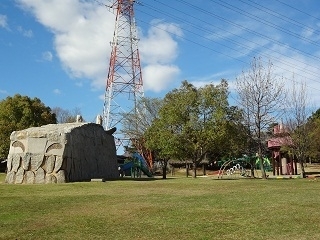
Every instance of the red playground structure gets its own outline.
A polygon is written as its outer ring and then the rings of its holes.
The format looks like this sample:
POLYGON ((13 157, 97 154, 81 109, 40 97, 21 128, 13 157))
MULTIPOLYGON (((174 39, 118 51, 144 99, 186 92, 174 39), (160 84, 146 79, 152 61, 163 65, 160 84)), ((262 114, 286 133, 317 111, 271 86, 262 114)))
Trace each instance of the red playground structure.
POLYGON ((288 132, 283 125, 284 124, 279 124, 275 126, 274 125, 273 133, 273 137, 268 140, 268 149, 271 150, 272 154, 272 160, 273 176, 286 175, 290 175, 290 176, 299 174, 298 173, 297 164, 297 162, 293 156, 287 152, 282 152, 280 151, 282 146, 291 146, 293 145, 292 140, 288 132))

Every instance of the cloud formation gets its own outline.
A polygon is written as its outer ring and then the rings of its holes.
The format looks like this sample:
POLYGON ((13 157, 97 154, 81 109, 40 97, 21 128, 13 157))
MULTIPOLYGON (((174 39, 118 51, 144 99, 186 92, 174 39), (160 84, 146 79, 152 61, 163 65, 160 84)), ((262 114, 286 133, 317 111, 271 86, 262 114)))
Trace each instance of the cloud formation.
POLYGON ((172 82, 176 79, 177 75, 180 73, 180 69, 177 66, 173 65, 172 65, 151 64, 144 67, 143 71, 144 87, 146 90, 150 90, 155 92, 159 92, 168 88, 172 82))
POLYGON ((51 62, 53 58, 53 56, 51 52, 49 51, 44 52, 42 54, 42 58, 44 61, 48 61, 51 62))
MULTIPOLYGON (((277 21, 277 19, 272 19, 274 26, 279 26, 279 28, 266 24, 260 21, 255 21, 250 18, 245 18, 241 15, 234 15, 233 24, 225 23, 210 35, 208 36, 222 53, 235 59, 243 61, 245 67, 241 70, 236 66, 238 73, 234 72, 234 77, 231 76, 229 83, 229 90, 234 91, 234 79, 240 75, 242 70, 247 71, 250 67, 250 63, 254 57, 261 57, 265 65, 270 60, 274 67, 273 72, 279 79, 283 79, 287 88, 291 88, 293 75, 298 85, 301 81, 307 83, 308 93, 314 99, 320 99, 317 95, 319 90, 317 86, 319 83, 318 77, 320 73, 319 62, 320 51, 317 51, 317 46, 312 41, 317 42, 320 38, 315 29, 317 29, 315 24, 310 24, 300 27, 294 28, 290 22, 277 21), (280 29, 288 29, 295 34, 293 36, 280 29)), ((260 13, 261 18, 266 19, 271 16, 265 13, 260 13)), ((258 16, 259 13, 253 13, 258 16)))
POLYGON ((61 90, 59 89, 54 89, 53 92, 54 94, 59 95, 61 94, 61 90))
POLYGON ((109 30, 113 28, 113 22, 114 16, 110 13, 102 6, 98 6, 92 3, 75 0, 65 1, 62 5, 60 0, 45 1, 43 0, 18 0, 24 10, 31 12, 36 17, 37 21, 49 29, 54 35, 53 41, 57 56, 65 69, 71 77, 78 78, 87 78, 92 81, 92 85, 96 88, 102 87, 105 83, 106 70, 108 62, 106 59, 110 54, 110 47, 107 40, 112 38, 113 32, 109 30))
MULTIPOLYGON (((61 0, 53 0, 49 1, 41 0, 17 0, 23 10, 30 12, 34 15, 38 22, 50 30, 55 35, 53 40, 56 53, 64 68, 72 78, 85 78, 90 79, 94 88, 101 89, 105 86, 111 48, 109 42, 112 41, 114 27, 115 15, 108 11, 105 6, 98 5, 95 1, 90 2, 78 0, 69 0, 61 4, 61 0)), ((168 87, 169 83, 174 80, 179 72, 179 68, 172 65, 172 61, 178 56, 178 48, 177 43, 169 32, 177 35, 181 35, 181 31, 178 26, 159 22, 156 26, 151 27, 146 36, 142 36, 139 45, 143 67, 143 75, 146 90, 156 91, 160 91, 168 87)))
POLYGON ((9 94, 7 90, 0 89, 0 94, 6 95, 10 95, 9 94))
POLYGON ((29 29, 27 30, 20 26, 17 27, 18 32, 19 32, 24 36, 28 38, 32 38, 33 36, 33 31, 29 29))
POLYGON ((7 17, 8 16, 0 14, 0 27, 8 29, 6 28, 8 28, 7 17))
POLYGON ((172 65, 172 62, 177 58, 178 54, 178 45, 176 41, 172 38, 172 34, 178 36, 182 35, 181 29, 177 25, 168 23, 156 22, 155 21, 151 23, 152 25, 148 32, 146 36, 142 36, 139 49, 141 54, 141 61, 145 66, 143 69, 144 89, 159 92, 169 87, 170 83, 177 79, 177 77, 180 73, 180 69, 176 65, 172 65))

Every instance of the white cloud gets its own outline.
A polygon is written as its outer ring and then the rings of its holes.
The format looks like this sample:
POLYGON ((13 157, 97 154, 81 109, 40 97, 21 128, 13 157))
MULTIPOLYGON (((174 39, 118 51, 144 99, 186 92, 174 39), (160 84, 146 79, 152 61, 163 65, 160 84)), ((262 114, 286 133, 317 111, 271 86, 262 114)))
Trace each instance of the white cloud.
POLYGON ((314 32, 314 30, 309 28, 304 28, 302 32, 302 36, 308 38, 312 36, 313 36, 314 32))
POLYGON ((30 30, 27 30, 20 26, 18 26, 17 29, 22 35, 26 37, 31 38, 33 37, 33 33, 32 30, 28 29, 30 30))
POLYGON ((143 73, 144 89, 152 91, 159 92, 168 88, 177 78, 180 72, 179 67, 172 64, 173 61, 177 58, 178 54, 178 46, 177 42, 173 39, 172 35, 178 36, 182 36, 182 32, 178 25, 168 23, 164 23, 159 21, 155 21, 151 23, 152 25, 148 32, 146 36, 142 36, 140 42, 139 49, 141 56, 141 61, 144 66, 143 69, 143 73))
POLYGON ((0 94, 7 95, 8 95, 8 91, 1 89, 0 90, 0 94))
POLYGON ((177 25, 168 23, 162 23, 160 22, 155 25, 151 23, 152 25, 148 32, 147 36, 142 36, 139 49, 141 54, 141 60, 147 64, 152 64, 156 63, 165 64, 170 63, 175 60, 178 54, 178 45, 176 41, 172 38, 172 34, 180 36, 182 34, 180 29, 177 25))
POLYGON ((302 37, 307 38, 308 40, 315 41, 313 42, 319 41, 320 37, 319 36, 318 31, 315 30, 315 29, 308 27, 304 27, 306 28, 302 29, 302 34, 301 32, 302 37))
POLYGON ((42 54, 42 58, 44 61, 48 61, 51 62, 53 58, 53 56, 51 52, 49 51, 44 52, 42 54))
MULTIPOLYGON (((74 78, 87 78, 91 80, 94 88, 101 89, 105 87, 111 49, 109 42, 112 41, 113 36, 115 16, 107 10, 105 6, 101 6, 94 1, 90 2, 78 0, 71 0, 65 1, 62 5, 60 0, 17 0, 23 9, 32 13, 38 21, 50 30, 54 35, 54 46, 58 57, 63 65, 64 69, 74 78)), ((147 71, 143 76, 146 90, 155 90, 167 88, 170 82, 174 80, 174 76, 180 71, 177 66, 172 66, 172 63, 176 58, 178 54, 178 47, 177 42, 173 39, 172 34, 179 36, 183 35, 180 29, 177 25, 157 21, 152 23, 152 26, 146 36, 142 36, 139 44, 139 48, 142 64, 147 71), (169 72, 164 73, 160 71, 164 69, 169 72), (154 75, 161 73, 161 78, 154 75), (169 77, 169 79, 163 79, 162 77, 169 77)))
POLYGON ((99 99, 101 100, 105 100, 105 94, 100 94, 98 98, 99 99))
POLYGON ((23 9, 32 13, 39 22, 50 30, 54 35, 54 45, 57 55, 66 71, 73 77, 78 78, 88 78, 92 80, 92 86, 99 88, 105 85, 105 75, 106 77, 109 62, 107 59, 110 54, 110 47, 109 42, 112 38, 114 25, 114 15, 108 12, 106 8, 93 2, 87 2, 76 0, 71 0, 65 1, 62 5, 60 0, 53 0, 49 1, 41 0, 17 0, 23 9))
POLYGON ((0 27, 7 29, 8 29, 7 16, 5 15, 0 14, 0 27))
POLYGON ((180 69, 176 66, 172 65, 150 64, 143 68, 144 86, 145 90, 150 90, 155 92, 159 92, 168 88, 173 81, 177 79, 176 78, 180 72, 180 69))
POLYGON ((76 84, 77 87, 83 87, 83 82, 77 81, 76 84))
POLYGON ((55 89, 54 88, 53 93, 59 95, 61 94, 61 90, 59 89, 55 89))

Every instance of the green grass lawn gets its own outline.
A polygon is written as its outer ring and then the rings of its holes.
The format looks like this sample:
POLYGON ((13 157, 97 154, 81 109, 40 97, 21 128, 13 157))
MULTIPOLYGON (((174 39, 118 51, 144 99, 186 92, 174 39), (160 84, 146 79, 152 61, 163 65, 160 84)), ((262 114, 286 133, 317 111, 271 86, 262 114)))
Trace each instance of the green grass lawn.
POLYGON ((320 239, 320 181, 302 179, 280 180, 214 180, 210 178, 200 178, 195 179, 182 177, 163 180, 152 180, 144 181, 124 180, 104 182, 93 182, 41 185, 12 185, 4 184, 4 174, 0 174, 0 239, 152 239, 298 239, 320 239))

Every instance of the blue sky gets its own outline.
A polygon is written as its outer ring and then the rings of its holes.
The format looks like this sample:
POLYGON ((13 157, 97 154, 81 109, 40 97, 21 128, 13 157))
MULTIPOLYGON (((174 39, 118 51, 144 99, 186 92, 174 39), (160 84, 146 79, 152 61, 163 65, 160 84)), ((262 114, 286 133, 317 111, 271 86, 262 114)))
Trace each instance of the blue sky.
MULTIPOLYGON (((277 0, 262 1, 258 0, 178 0, 174 1, 160 0, 140 0, 135 9, 136 21, 140 40, 139 44, 145 95, 151 97, 163 97, 167 92, 180 85, 182 80, 187 80, 198 86, 208 83, 218 83, 222 77, 228 80, 232 91, 232 83, 242 70, 246 70, 253 57, 261 57, 265 60, 269 60, 274 64, 276 75, 284 77, 288 87, 292 85, 291 79, 294 74, 296 81, 306 81, 308 92, 316 108, 319 108, 320 74, 320 0, 299 0, 295 1, 277 0)), ((0 0, 0 100, 17 93, 40 98, 46 105, 71 110, 79 108, 86 121, 94 121, 97 114, 101 114, 103 109, 103 99, 109 62, 115 17, 112 11, 104 6, 110 4, 110 0, 0 0)))

